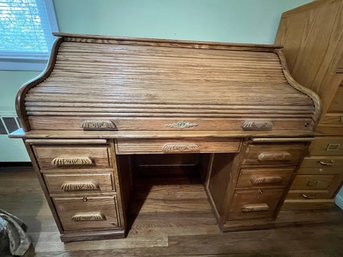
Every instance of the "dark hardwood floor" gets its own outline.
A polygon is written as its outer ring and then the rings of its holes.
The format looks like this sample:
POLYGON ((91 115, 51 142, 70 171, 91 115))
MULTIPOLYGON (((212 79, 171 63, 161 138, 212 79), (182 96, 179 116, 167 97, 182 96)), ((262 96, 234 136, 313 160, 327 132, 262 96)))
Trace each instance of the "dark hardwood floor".
POLYGON ((35 249, 35 256, 44 257, 57 256, 62 257, 87 256, 188 256, 207 256, 264 257, 268 256, 285 257, 343 257, 343 213, 336 208, 328 210, 308 211, 281 211, 280 216, 280 227, 272 229, 262 230, 221 233, 218 229, 203 187, 197 179, 184 178, 164 179, 155 178, 137 179, 137 193, 131 206, 132 226, 127 238, 123 239, 86 242, 76 242, 64 244, 60 241, 58 231, 35 175, 30 168, 21 167, 17 168, 7 168, 0 169, 0 207, 20 217, 28 225, 28 232, 33 242, 35 249), (297 226, 283 226, 291 223, 297 221, 297 226))

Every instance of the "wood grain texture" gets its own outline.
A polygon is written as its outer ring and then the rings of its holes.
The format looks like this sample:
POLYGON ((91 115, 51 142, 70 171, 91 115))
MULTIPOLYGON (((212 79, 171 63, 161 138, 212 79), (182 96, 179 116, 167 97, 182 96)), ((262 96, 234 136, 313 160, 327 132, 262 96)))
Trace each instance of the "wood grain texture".
POLYGON ((323 114, 326 113, 331 103, 342 80, 342 74, 335 73, 343 53, 343 32, 342 28, 343 18, 343 3, 339 0, 328 0, 326 1, 318 1, 309 4, 304 7, 300 7, 283 13, 275 42, 284 46, 283 52, 286 57, 290 72, 296 81, 315 92, 320 96, 322 103, 323 114))
MULTIPOLYGON (((269 118, 283 118, 292 117, 300 122, 306 120, 310 131, 317 116, 318 106, 316 97, 294 82, 288 74, 287 68, 277 47, 253 46, 233 46, 217 43, 209 44, 198 42, 173 42, 113 39, 95 37, 63 35, 60 44, 56 46, 52 72, 46 73, 45 81, 38 81, 35 87, 30 86, 20 93, 25 100, 25 112, 33 129, 52 129, 61 122, 72 125, 74 129, 82 129, 86 121, 99 117, 113 117, 115 127, 120 131, 125 124, 121 117, 132 118, 132 125, 140 130, 137 118, 146 117, 175 117, 179 119, 174 122, 189 122, 185 118, 233 118, 237 117, 264 118, 270 124, 269 118), (43 119, 52 127, 46 128, 39 121, 43 119), (73 120, 75 116, 82 117, 76 122, 70 123, 65 120, 73 120), (197 90, 192 89, 196 86, 197 90)), ((166 123, 164 129, 175 130, 192 128, 167 126, 174 123, 166 123)), ((201 126, 191 126, 201 131, 201 126)), ((240 129, 245 120, 241 120, 239 125, 240 129)), ((272 126, 277 130, 282 128, 272 126)), ((143 131, 148 129, 142 126, 143 131)))

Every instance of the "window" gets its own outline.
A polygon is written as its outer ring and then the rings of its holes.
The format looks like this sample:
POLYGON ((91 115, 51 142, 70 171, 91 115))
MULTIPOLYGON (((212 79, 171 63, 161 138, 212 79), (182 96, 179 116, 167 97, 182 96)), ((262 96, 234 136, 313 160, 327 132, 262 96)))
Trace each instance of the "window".
POLYGON ((54 40, 52 33, 58 31, 52 0, 0 0, 0 70, 43 70, 48 60, 50 49, 54 40))

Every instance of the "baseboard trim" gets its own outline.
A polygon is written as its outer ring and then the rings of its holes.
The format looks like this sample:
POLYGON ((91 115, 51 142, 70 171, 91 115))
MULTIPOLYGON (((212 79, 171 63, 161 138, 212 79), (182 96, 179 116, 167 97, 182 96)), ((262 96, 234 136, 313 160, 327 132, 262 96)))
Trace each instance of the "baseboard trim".
POLYGON ((32 163, 30 162, 0 162, 0 167, 32 167, 32 163))

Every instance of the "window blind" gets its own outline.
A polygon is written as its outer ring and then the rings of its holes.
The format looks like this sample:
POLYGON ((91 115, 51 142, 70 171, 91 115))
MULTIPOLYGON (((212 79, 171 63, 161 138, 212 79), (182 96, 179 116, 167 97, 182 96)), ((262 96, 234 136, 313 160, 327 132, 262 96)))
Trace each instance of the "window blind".
POLYGON ((0 0, 0 55, 11 56, 13 57, 18 56, 48 56, 49 51, 54 39, 52 35, 51 26, 44 0, 0 0))

